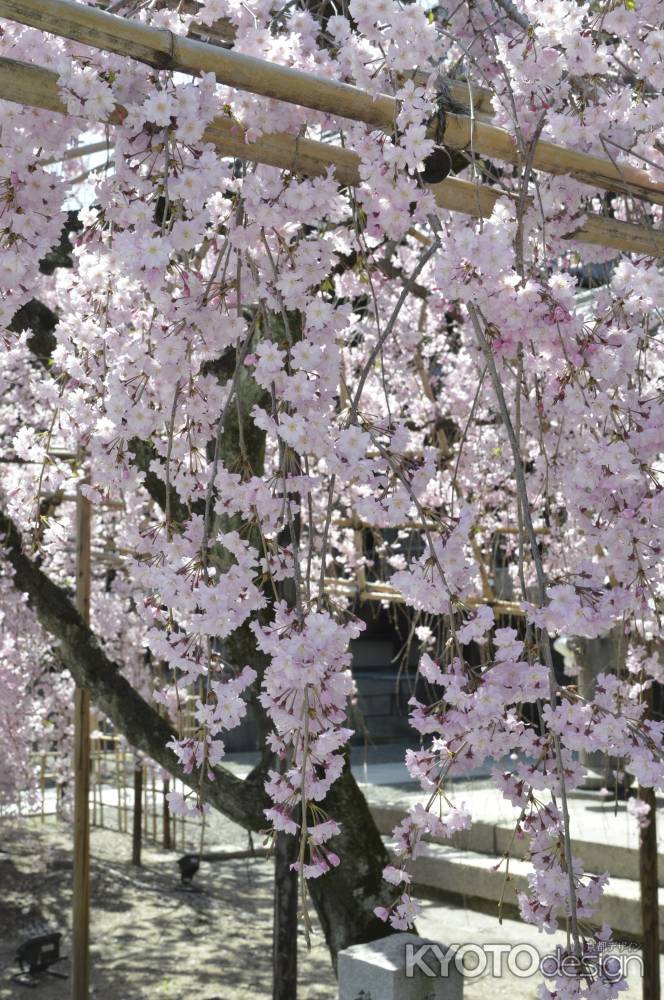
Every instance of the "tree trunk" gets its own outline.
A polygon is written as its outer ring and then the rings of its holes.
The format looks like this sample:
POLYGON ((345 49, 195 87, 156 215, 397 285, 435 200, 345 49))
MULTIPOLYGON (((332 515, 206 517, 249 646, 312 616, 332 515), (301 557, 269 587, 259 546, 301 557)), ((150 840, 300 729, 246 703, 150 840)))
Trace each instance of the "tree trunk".
POLYGON ((309 880, 309 889, 336 969, 337 952, 352 945, 384 937, 393 932, 392 927, 374 915, 374 907, 389 906, 394 897, 394 888, 383 880, 382 871, 390 859, 366 800, 353 776, 347 759, 342 775, 332 786, 323 804, 326 811, 341 824, 341 832, 332 843, 335 851, 342 860, 340 865, 320 878, 309 880))
POLYGON ((298 902, 298 872, 291 870, 291 864, 296 860, 297 842, 294 837, 280 832, 276 837, 275 846, 273 940, 273 1000, 297 1000, 297 924, 298 902))

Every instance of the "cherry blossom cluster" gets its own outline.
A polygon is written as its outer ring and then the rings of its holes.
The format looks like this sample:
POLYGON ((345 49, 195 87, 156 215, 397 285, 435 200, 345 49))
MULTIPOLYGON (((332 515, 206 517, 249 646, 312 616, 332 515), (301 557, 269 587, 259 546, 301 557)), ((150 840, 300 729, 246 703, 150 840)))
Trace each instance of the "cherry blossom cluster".
POLYGON ((299 835, 301 845, 299 859, 293 866, 308 878, 317 877, 339 863, 338 855, 323 846, 339 829, 337 822, 327 818, 320 805, 344 767, 343 749, 353 731, 345 726, 348 700, 353 691, 348 642, 360 634, 364 623, 352 620, 340 627, 328 613, 316 612, 302 619, 282 601, 276 606, 274 621, 268 626, 255 626, 259 648, 271 658, 265 673, 261 701, 276 729, 269 739, 280 769, 271 771, 266 787, 274 804, 266 813, 275 830, 299 835))
MULTIPOLYGON (((234 50, 397 98, 394 123, 383 130, 217 84, 210 73, 191 79, 8 22, 3 28, 1 54, 55 70, 66 115, 0 104, 0 425, 8 461, 0 500, 46 573, 72 591, 74 516, 67 499, 80 488, 94 505, 98 567, 93 582, 93 628, 134 686, 165 709, 179 733, 169 744, 184 771, 210 781, 224 757, 226 733, 259 701, 271 725, 268 824, 298 839, 298 871, 315 878, 340 863, 333 846, 340 820, 324 811, 325 795, 344 768, 352 683, 350 645, 363 627, 350 596, 368 582, 402 603, 422 651, 411 717, 421 745, 407 754, 407 767, 429 797, 398 826, 394 861, 384 873, 397 898, 378 914, 398 928, 410 927, 418 908, 411 894, 412 866, 430 838, 450 837, 472 820, 447 797, 446 778, 511 755, 515 767, 493 775, 504 795, 523 810, 516 834, 529 838, 532 875, 520 902, 523 917, 547 931, 568 919, 578 960, 585 946, 577 921, 592 917, 606 879, 584 872, 572 855, 566 794, 582 780, 581 747, 617 756, 643 786, 662 786, 662 724, 647 716, 648 688, 661 679, 663 356, 658 330, 664 283, 654 255, 630 256, 572 238, 590 213, 661 229, 662 205, 608 192, 567 174, 533 169, 532 142, 539 138, 646 171, 654 183, 663 181, 664 31, 661 4, 523 0, 508 5, 485 0, 432 10, 388 0, 356 0, 330 17, 264 0, 205 0, 194 13, 151 2, 130 16, 180 35, 225 18, 234 50), (515 169, 476 154, 473 142, 453 155, 453 170, 468 185, 492 185, 500 196, 488 218, 442 209, 422 175, 445 130, 446 81, 452 75, 468 89, 468 112, 509 130, 520 161, 515 169), (332 169, 317 177, 260 164, 261 142, 274 131, 339 144, 358 153, 358 186, 340 186, 332 169), (617 632, 625 643, 624 667, 602 671, 590 700, 555 672, 551 650, 556 637, 598 637, 617 632), (74 198, 80 208, 70 267, 40 269, 59 236, 74 198), (35 323, 14 320, 32 298, 54 311, 54 330, 38 350, 35 323), (213 144, 217 118, 247 142, 247 161, 224 156, 213 144), (81 186, 74 183, 88 163, 74 151, 92 137, 106 139, 108 152, 81 186), (193 703, 194 732, 183 733, 184 706, 193 703), (370 531, 376 540, 371 552, 357 544, 370 531)), ((36 669, 49 640, 31 626, 8 573, 2 580, 2 691, 11 692, 0 738, 11 748, 11 787, 34 785, 35 718, 65 719, 65 675, 36 669)), ((613 996, 607 983, 586 983, 556 984, 557 996, 613 996)), ((203 802, 172 793, 174 810, 195 813, 203 802)), ((54 738, 66 749, 67 721, 54 738)))

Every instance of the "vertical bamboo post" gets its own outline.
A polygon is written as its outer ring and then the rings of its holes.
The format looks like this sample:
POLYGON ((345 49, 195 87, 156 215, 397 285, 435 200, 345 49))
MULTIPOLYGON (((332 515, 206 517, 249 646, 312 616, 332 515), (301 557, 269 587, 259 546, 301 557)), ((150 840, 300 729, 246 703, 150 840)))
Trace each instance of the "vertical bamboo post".
POLYGON ((163 784, 163 806, 162 819, 163 827, 162 831, 163 839, 163 848, 167 850, 171 850, 170 811, 167 797, 170 791, 170 780, 164 777, 163 784))
POLYGON ((106 751, 104 747, 105 740, 101 740, 100 743, 100 752, 98 760, 99 803, 100 826, 104 829, 103 795, 104 789, 104 781, 106 762, 106 751))
POLYGON ((642 929, 643 943, 643 1000, 660 1000, 661 994, 660 987, 658 886, 657 832, 656 825, 656 801, 655 790, 651 788, 639 788, 639 798, 650 806, 648 825, 640 830, 639 856, 642 929))
POLYGON ((97 763, 95 747, 95 741, 91 740, 90 745, 90 776, 92 796, 92 814, 91 823, 92 827, 97 827, 97 763))
POLYGON ((143 836, 147 838, 148 834, 149 809, 148 796, 147 770, 143 768, 142 780, 143 792, 143 812, 142 821, 143 836))
MULTIPOLYGON (((89 692, 77 686, 75 694, 74 721, 74 850, 72 936, 72 1000, 88 1000, 90 971, 89 966, 89 928, 90 890, 89 880, 90 860, 90 836, 88 803, 90 779, 90 709, 89 692)), ((91 584, 91 505, 79 491, 77 495, 76 519, 77 525, 76 552, 76 606, 84 621, 89 623, 91 584)))
MULTIPOLYGON (((177 815, 174 817, 175 839, 175 845, 176 851, 178 846, 178 826, 179 828, 179 842, 180 850, 184 853, 186 849, 185 842, 185 818, 181 815, 177 815)), ((179 792, 182 793, 182 786, 180 786, 179 792)))
POLYGON ((120 774, 120 766, 119 743, 116 737, 114 735, 115 767, 115 779, 117 795, 117 826, 118 832, 122 832, 122 822, 121 824, 122 810, 121 783, 120 774))
MULTIPOLYGON (((639 845, 639 859, 643 952, 643 1000, 660 1000, 661 995, 660 976, 658 884, 658 871, 656 809, 656 789, 639 787, 639 798, 649 806, 648 825, 640 830, 639 845)), ((653 699, 652 687, 645 694, 647 706, 646 715, 652 717, 653 699)))
POLYGON ((127 769, 127 755, 126 746, 123 744, 121 760, 122 760, 122 768, 121 783, 123 808, 122 815, 122 827, 124 833, 128 832, 128 786, 127 782, 128 778, 127 769))
POLYGON ((133 825, 132 848, 132 863, 137 866, 141 866, 142 826, 142 807, 143 785, 143 768, 142 764, 137 762, 134 771, 133 825))
POLYGON ((151 797, 151 807, 152 829, 152 839, 156 844, 157 838, 157 809, 156 786, 156 780, 154 768, 150 768, 151 797))
POLYGON ((43 753, 41 757, 40 782, 41 808, 41 819, 43 823, 45 820, 45 801, 46 779, 46 758, 43 753))

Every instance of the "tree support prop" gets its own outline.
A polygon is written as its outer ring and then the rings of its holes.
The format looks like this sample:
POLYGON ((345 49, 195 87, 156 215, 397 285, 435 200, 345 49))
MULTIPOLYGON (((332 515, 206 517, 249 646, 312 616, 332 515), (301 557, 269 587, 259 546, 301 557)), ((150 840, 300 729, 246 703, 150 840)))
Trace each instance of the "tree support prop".
MULTIPOLYGON (((74 722, 74 847, 72 935, 72 1000, 88 1000, 90 971, 89 966, 90 856, 89 794, 90 780, 90 698, 88 690, 77 685, 75 695, 74 722)), ((79 492, 77 497, 76 582, 76 606, 84 622, 89 624, 91 580, 91 507, 89 501, 79 492)))
POLYGON ((643 978, 643 1000, 661 1000, 660 974, 657 845, 656 810, 655 790, 651 788, 640 788, 639 797, 650 806, 648 825, 640 831, 640 847, 639 854, 644 973, 643 978))
POLYGON ((132 842, 132 864, 136 866, 141 866, 142 830, 142 814, 143 778, 143 769, 142 765, 137 763, 134 769, 133 784, 133 819, 132 842))

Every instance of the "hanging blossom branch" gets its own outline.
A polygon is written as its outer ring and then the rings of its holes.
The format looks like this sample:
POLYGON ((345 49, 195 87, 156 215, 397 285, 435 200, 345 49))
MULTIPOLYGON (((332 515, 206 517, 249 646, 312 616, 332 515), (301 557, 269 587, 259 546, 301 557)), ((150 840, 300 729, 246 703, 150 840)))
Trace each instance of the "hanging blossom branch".
MULTIPOLYGON (((508 436, 513 458, 519 501, 519 510, 525 524, 532 558, 536 568, 540 606, 544 607, 547 602, 546 581, 538 543, 534 530, 530 504, 519 444, 516 437, 491 348, 486 339, 474 304, 469 303, 467 308, 481 349, 484 355, 494 391, 497 399, 502 420, 508 436)), ((554 739, 563 822, 564 847, 569 885, 569 903, 574 952, 578 956, 582 953, 578 924, 576 889, 571 844, 570 820, 561 745, 558 735, 554 735, 554 739)), ((549 692, 551 703, 555 704, 557 697, 557 683, 554 670, 550 638, 546 628, 540 629, 539 640, 549 674, 549 692)))

